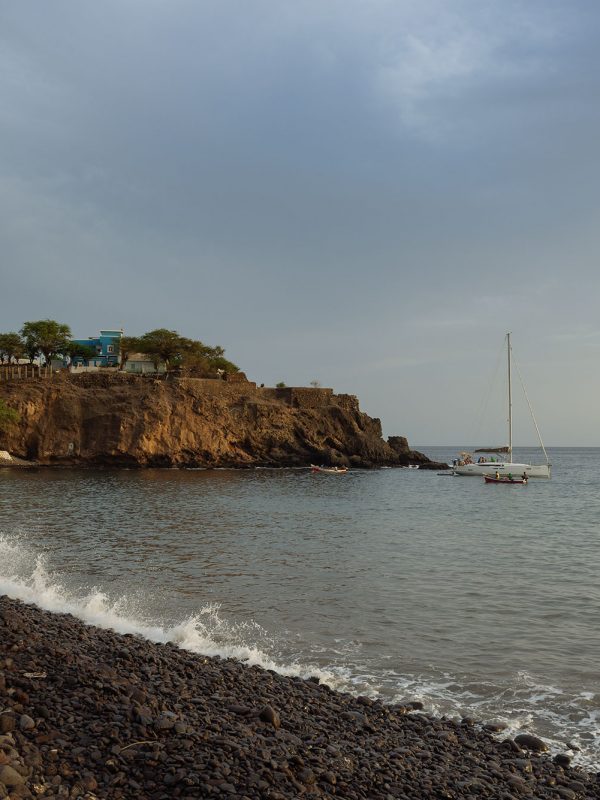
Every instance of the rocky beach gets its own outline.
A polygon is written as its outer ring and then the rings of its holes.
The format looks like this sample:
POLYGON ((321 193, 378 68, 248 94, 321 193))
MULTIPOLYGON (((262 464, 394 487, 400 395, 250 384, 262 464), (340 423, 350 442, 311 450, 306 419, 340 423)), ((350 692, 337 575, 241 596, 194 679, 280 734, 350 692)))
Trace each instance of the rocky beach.
POLYGON ((174 644, 156 644, 139 637, 92 627, 69 615, 49 613, 3 596, 0 600, 0 797, 131 798, 157 799, 218 797, 281 800, 300 797, 379 798, 386 800, 405 798, 551 798, 563 800, 600 797, 600 777, 569 766, 569 758, 563 754, 548 755, 544 741, 526 734, 504 739, 497 723, 429 717, 408 697, 403 704, 385 705, 368 697, 336 692, 315 680, 284 676, 233 660, 206 657, 180 649, 174 644))

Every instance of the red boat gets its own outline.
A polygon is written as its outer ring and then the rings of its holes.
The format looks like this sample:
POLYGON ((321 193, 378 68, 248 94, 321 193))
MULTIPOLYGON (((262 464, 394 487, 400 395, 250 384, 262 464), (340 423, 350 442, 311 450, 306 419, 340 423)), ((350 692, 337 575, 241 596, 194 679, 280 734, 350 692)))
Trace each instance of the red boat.
POLYGON ((518 484, 523 485, 528 483, 527 477, 523 478, 496 477, 488 475, 484 475, 484 479, 485 483, 504 484, 518 484))

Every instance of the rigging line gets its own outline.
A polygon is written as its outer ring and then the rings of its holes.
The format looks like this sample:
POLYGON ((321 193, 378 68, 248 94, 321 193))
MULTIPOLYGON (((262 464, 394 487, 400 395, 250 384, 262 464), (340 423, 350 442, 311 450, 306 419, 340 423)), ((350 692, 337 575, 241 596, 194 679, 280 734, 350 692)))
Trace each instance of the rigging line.
MULTIPOLYGON (((476 443, 482 427, 484 417, 486 415, 490 399, 495 386, 500 365, 502 356, 504 352, 504 341, 503 341, 498 351, 495 368, 491 382, 489 386, 488 392, 481 405, 479 411, 477 425, 475 432, 474 441, 476 443)), ((488 446, 496 446, 491 443, 488 446)))
POLYGON ((513 354, 513 364, 515 367, 525 398, 527 402, 532 419, 536 430, 540 445, 546 459, 547 463, 549 463, 549 458, 542 440, 541 434, 528 396, 520 370, 513 354))

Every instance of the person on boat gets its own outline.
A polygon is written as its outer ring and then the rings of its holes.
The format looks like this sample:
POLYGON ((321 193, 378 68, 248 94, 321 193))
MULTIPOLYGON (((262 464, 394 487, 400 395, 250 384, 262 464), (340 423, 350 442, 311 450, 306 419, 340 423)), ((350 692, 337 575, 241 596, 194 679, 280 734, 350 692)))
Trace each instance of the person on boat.
POLYGON ((508 480, 512 482, 513 480, 512 472, 511 474, 509 471, 508 476, 508 480))
POLYGON ((496 480, 498 480, 500 479, 500 475, 498 470, 496 470, 495 477, 496 480))
POLYGON ((523 482, 526 483, 528 482, 528 477, 526 472, 524 470, 524 472, 522 476, 523 482))

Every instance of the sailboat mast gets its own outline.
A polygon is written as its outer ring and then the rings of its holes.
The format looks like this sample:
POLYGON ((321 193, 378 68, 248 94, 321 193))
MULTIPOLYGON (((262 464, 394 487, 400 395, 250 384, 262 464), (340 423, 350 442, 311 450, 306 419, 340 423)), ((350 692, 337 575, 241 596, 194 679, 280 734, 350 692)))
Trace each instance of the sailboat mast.
POLYGON ((512 397, 511 374, 511 354, 510 331, 507 335, 508 374, 508 434, 509 438, 508 443, 508 462, 512 464, 512 397))

